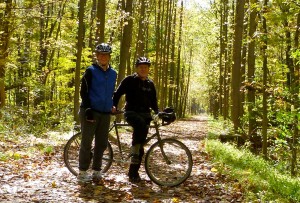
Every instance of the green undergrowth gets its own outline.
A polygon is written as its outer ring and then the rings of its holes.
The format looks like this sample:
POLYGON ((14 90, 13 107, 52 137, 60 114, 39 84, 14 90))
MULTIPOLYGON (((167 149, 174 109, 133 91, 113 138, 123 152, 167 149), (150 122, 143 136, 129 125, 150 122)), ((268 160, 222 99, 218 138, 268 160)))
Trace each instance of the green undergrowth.
POLYGON ((239 149, 228 143, 224 144, 216 140, 210 140, 208 139, 205 146, 207 151, 211 156, 219 172, 226 175, 231 179, 239 181, 244 191, 246 202, 300 202, 300 178, 291 178, 290 174, 281 172, 262 158, 254 155, 246 149, 239 149))

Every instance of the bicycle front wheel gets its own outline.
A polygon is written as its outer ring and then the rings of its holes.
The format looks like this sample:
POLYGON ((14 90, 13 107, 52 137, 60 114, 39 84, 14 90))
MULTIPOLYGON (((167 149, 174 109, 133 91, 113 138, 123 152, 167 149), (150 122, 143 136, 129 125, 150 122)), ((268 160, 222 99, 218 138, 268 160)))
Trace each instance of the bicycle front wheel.
POLYGON ((182 183, 190 176, 192 169, 193 162, 192 159, 192 155, 188 147, 181 142, 175 139, 170 138, 164 139, 159 142, 154 143, 149 149, 146 154, 145 159, 145 169, 147 174, 152 181, 157 184, 163 186, 176 186, 182 183))
MULTIPOLYGON (((77 133, 70 138, 66 144, 64 148, 64 162, 69 171, 74 175, 77 176, 79 172, 78 165, 79 167, 79 153, 81 141, 82 136, 81 133, 77 133)), ((113 153, 112 148, 110 143, 108 141, 108 145, 107 148, 104 152, 102 162, 102 172, 105 173, 110 167, 112 163, 113 157, 113 153)), ((91 158, 92 160, 94 151, 93 153, 94 146, 92 146, 91 154, 91 158)))

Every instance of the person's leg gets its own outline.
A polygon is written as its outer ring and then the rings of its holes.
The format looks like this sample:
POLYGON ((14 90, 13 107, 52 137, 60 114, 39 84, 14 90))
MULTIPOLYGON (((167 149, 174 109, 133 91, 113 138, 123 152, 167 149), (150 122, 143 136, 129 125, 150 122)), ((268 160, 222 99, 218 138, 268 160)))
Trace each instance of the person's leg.
POLYGON ((142 160, 142 158, 144 154, 144 149, 145 148, 141 147, 139 153, 139 163, 137 164, 130 164, 129 168, 128 177, 129 175, 129 180, 132 182, 139 182, 141 179, 138 172, 140 168, 142 160))
POLYGON ((96 123, 94 123, 86 121, 85 114, 85 109, 81 108, 79 113, 81 125, 82 138, 80 147, 79 158, 79 169, 80 171, 84 171, 88 170, 91 160, 91 146, 96 127, 96 123))
POLYGON ((132 182, 138 182, 141 180, 138 172, 141 165, 142 158, 144 154, 144 150, 143 145, 146 139, 148 133, 150 121, 151 121, 151 115, 149 114, 141 114, 133 112, 134 113, 131 112, 124 115, 128 123, 133 127, 132 144, 132 154, 133 152, 132 162, 129 168, 129 180, 132 182))
POLYGON ((96 113, 97 115, 97 120, 99 120, 95 133, 95 140, 94 157, 93 162, 92 169, 96 171, 101 171, 102 161, 103 154, 107 147, 108 137, 108 132, 110 124, 110 114, 102 114, 96 113))

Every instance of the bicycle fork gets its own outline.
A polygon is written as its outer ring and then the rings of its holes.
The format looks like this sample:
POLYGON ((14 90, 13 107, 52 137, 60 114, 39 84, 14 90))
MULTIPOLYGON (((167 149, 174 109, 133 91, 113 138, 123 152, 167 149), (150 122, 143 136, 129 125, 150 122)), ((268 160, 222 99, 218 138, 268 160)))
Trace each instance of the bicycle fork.
POLYGON ((163 143, 158 129, 158 125, 159 124, 155 123, 155 127, 156 133, 154 134, 156 134, 159 146, 160 149, 164 159, 169 166, 171 163, 171 162, 167 156, 164 150, 163 143))

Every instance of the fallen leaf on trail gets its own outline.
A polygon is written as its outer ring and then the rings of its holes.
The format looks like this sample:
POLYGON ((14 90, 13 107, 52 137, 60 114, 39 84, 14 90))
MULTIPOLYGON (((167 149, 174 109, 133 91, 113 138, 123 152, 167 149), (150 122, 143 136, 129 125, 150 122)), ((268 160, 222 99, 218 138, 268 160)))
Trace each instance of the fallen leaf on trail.
POLYGON ((174 203, 179 203, 179 199, 177 198, 173 198, 172 201, 174 203))
POLYGON ((218 170, 217 169, 213 167, 214 168, 211 168, 212 173, 213 172, 217 172, 218 170))
POLYGON ((53 187, 51 188, 56 188, 57 186, 55 181, 53 181, 51 185, 53 187))

